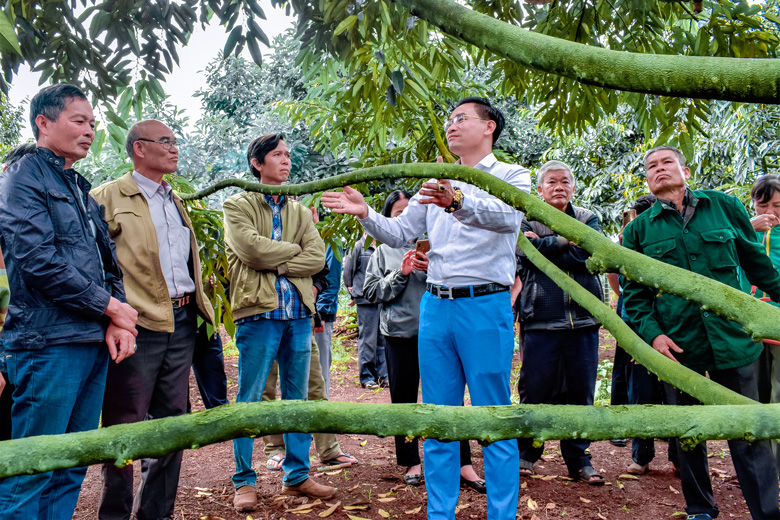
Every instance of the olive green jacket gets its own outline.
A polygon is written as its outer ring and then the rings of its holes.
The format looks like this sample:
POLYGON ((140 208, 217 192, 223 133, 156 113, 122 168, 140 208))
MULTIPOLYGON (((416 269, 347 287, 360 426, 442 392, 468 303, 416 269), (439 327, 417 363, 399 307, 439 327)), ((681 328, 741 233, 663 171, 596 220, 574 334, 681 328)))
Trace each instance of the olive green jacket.
POLYGON ((272 311, 278 307, 278 297, 275 286, 277 273, 286 277, 296 288, 305 306, 314 313, 315 307, 311 276, 321 271, 325 264, 325 246, 313 222, 311 210, 288 198, 281 211, 282 219, 282 242, 272 240, 273 222, 272 210, 262 193, 245 192, 233 196, 226 200, 223 206, 225 221, 225 239, 227 247, 228 275, 231 282, 231 301, 234 320, 272 311))
MULTIPOLYGON (((132 176, 132 171, 118 179, 104 184, 92 190, 91 194, 99 204, 105 207, 105 217, 111 237, 115 243, 128 303, 138 312, 138 325, 149 330, 161 332, 174 332, 174 317, 169 290, 161 267, 156 230, 149 211, 148 202, 132 176)), ((209 323, 214 323, 214 311, 204 291, 198 245, 190 218, 184 210, 180 198, 173 192, 173 198, 183 222, 190 231, 190 248, 189 269, 196 286, 195 296, 200 315, 209 323)))
MULTIPOLYGON (((717 191, 688 191, 689 205, 685 220, 679 212, 660 200, 629 224, 624 231, 623 245, 648 256, 716 280, 736 289, 740 288, 738 271, 741 266, 751 282, 770 294, 773 299, 780 298, 780 275, 758 244, 747 213, 737 198, 717 191)), ((684 365, 697 371, 716 370, 741 367, 755 360, 763 350, 762 342, 753 342, 739 324, 700 308, 700 304, 669 294, 664 294, 633 281, 627 281, 624 291, 624 305, 630 321, 648 343, 661 334, 669 336, 684 352, 673 355, 684 365)))

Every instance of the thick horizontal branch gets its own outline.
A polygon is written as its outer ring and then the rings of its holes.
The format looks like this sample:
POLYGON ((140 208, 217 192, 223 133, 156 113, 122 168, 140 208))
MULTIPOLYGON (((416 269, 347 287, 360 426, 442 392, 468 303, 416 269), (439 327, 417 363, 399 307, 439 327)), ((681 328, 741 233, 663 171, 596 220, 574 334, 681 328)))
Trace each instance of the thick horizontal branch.
POLYGON ((298 195, 314 193, 347 185, 382 179, 421 178, 445 178, 463 181, 479 187, 510 205, 525 212, 528 218, 536 220, 581 246, 593 255, 588 264, 592 271, 621 273, 628 278, 650 287, 700 303, 703 309, 715 312, 729 319, 739 322, 754 339, 780 339, 780 310, 747 294, 704 276, 655 260, 617 245, 600 233, 570 217, 542 201, 483 171, 460 165, 429 163, 425 164, 401 164, 366 168, 316 181, 293 185, 273 186, 238 180, 223 181, 196 193, 181 195, 184 200, 202 198, 228 186, 236 186, 246 190, 269 194, 298 195))
POLYGON ((396 0, 413 14, 439 28, 444 32, 530 68, 566 77, 586 84, 626 91, 668 96, 776 104, 780 102, 780 60, 690 56, 637 53, 610 50, 569 41, 529 31, 471 10, 450 0, 396 0))
POLYGON ((575 281, 551 262, 538 251, 524 235, 520 234, 517 243, 529 260, 576 301, 600 321, 603 327, 609 330, 620 346, 638 362, 660 378, 705 404, 734 405, 757 404, 756 402, 729 389, 662 355, 645 342, 607 305, 575 281))
POLYGON ((579 438, 594 440, 630 437, 658 438, 679 436, 690 444, 706 439, 761 439, 780 438, 780 405, 714 406, 677 407, 669 406, 625 406, 613 407, 544 405, 491 407, 451 407, 428 405, 349 403, 318 401, 276 401, 261 403, 241 403, 222 406, 208 411, 176 417, 116 426, 85 432, 0 442, 0 478, 4 477, 107 462, 125 465, 140 458, 155 457, 185 449, 192 449, 242 436, 257 436, 287 432, 322 432, 371 434, 383 437, 398 435, 454 440, 473 439, 484 441, 529 437, 538 441, 579 438))

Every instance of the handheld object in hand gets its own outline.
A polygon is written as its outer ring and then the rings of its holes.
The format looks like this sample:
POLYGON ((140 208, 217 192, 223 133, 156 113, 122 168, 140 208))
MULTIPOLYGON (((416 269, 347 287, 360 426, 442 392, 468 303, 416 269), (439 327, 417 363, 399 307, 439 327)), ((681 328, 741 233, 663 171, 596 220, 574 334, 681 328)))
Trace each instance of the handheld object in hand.
POLYGON ((427 238, 422 240, 418 240, 416 243, 416 252, 425 254, 426 253, 430 250, 430 242, 427 238))

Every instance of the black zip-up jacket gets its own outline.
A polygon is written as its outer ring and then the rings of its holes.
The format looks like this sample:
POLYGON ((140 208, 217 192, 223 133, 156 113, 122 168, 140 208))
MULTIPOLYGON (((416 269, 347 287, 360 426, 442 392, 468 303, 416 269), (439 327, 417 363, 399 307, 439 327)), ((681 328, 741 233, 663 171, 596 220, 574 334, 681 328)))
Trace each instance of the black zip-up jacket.
MULTIPOLYGON (((598 320, 576 302, 546 275, 540 271, 521 253, 520 257, 522 264, 521 275, 522 283, 520 315, 524 330, 542 329, 553 330, 570 330, 599 324, 598 320)), ((557 234, 539 222, 529 221, 524 218, 521 225, 521 232, 532 231, 538 235, 538 239, 530 238, 531 243, 546 257, 586 289, 603 301, 603 289, 598 275, 591 274, 584 265, 590 253, 579 247, 570 245, 568 239, 557 234)), ((570 203, 566 209, 566 213, 596 230, 600 230, 597 216, 591 211, 574 206, 570 203)))
POLYGON ((110 239, 100 206, 89 194, 90 183, 73 169, 64 169, 64 159, 45 148, 38 148, 36 153, 27 155, 11 166, 0 178, 0 242, 5 260, 12 297, 4 330, 4 341, 6 350, 38 349, 53 345, 94 342, 99 344, 105 341, 105 331, 110 321, 104 314, 111 296, 126 302, 114 244, 110 239), (94 224, 94 234, 90 219, 94 224))

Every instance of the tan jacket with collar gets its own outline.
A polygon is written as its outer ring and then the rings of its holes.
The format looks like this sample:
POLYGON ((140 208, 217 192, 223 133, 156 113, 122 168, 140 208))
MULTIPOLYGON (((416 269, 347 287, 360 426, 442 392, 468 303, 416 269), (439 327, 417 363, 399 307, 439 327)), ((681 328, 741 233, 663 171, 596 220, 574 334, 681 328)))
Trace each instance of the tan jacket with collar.
MULTIPOLYGON (((111 237, 115 242, 128 302, 138 313, 138 325, 147 329, 160 332, 173 332, 174 326, 173 310, 170 296, 160 263, 156 230, 150 214, 147 200, 132 176, 131 171, 120 178, 97 187, 91 193, 98 203, 105 206, 105 217, 111 237)), ((210 323, 214 324, 214 311, 203 289, 202 274, 197 241, 192 230, 192 222, 183 208, 180 198, 174 193, 173 197, 184 225, 190 230, 190 274, 196 285, 195 297, 201 316, 210 323)))
POLYGON ((282 221, 282 242, 272 240, 273 222, 272 209, 261 193, 244 192, 233 196, 224 202, 223 209, 225 217, 225 237, 231 285, 231 301, 234 320, 264 313, 278 308, 278 296, 276 290, 276 273, 283 275, 296 287, 305 306, 313 313, 315 306, 311 276, 321 271, 325 264, 325 246, 313 222, 310 210, 289 198, 281 211, 282 221))

